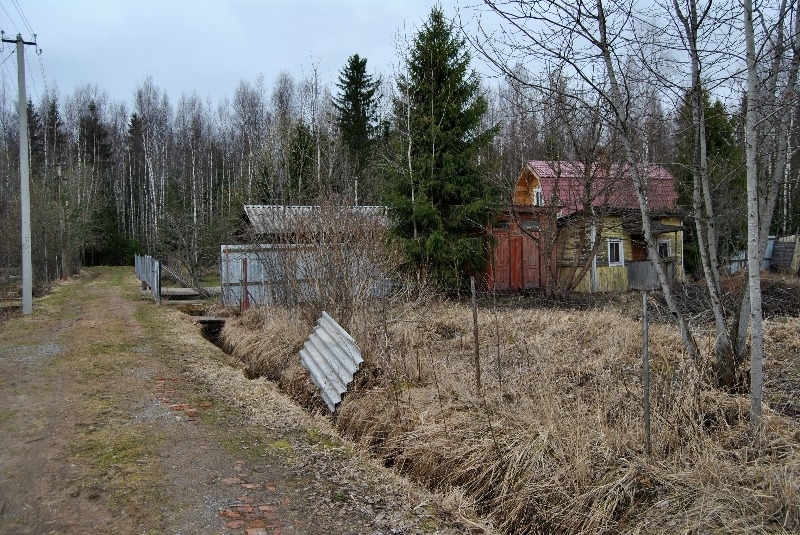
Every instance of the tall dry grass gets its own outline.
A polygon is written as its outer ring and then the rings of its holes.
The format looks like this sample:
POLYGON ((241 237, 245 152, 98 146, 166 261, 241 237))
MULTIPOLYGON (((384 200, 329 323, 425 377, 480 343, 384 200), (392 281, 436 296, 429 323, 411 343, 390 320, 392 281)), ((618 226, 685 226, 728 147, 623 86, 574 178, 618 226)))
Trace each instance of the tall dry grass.
MULTIPOLYGON (((586 311, 480 309, 479 334, 483 387, 479 393, 474 385, 472 311, 465 305, 425 300, 376 304, 371 318, 351 327, 364 352, 365 366, 334 416, 337 429, 410 477, 451 496, 462 496, 502 533, 659 533, 663 532, 788 533, 800 529, 800 424, 766 408, 763 441, 755 446, 747 436, 748 399, 711 389, 684 355, 679 337, 671 325, 650 325, 652 456, 643 450, 641 326, 632 312, 609 309, 586 311)), ((300 365, 297 352, 311 327, 287 309, 273 308, 253 311, 226 326, 222 337, 251 371, 277 381, 296 399, 319 411, 323 406, 300 365)), ((797 357, 800 322, 796 317, 767 322, 766 347, 788 347, 786 358, 797 357)), ((710 362, 711 339, 702 344, 710 362)))

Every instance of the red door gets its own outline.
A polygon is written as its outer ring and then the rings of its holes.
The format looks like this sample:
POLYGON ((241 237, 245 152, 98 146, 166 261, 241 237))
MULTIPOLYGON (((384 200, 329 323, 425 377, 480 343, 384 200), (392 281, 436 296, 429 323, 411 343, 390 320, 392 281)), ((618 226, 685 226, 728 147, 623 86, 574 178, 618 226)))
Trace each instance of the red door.
POLYGON ((510 281, 510 267, 509 263, 510 257, 510 241, 507 232, 495 232, 494 236, 496 240, 496 246, 494 259, 493 274, 494 282, 496 290, 508 290, 510 281))
POLYGON ((541 270, 539 244, 534 239, 527 235, 522 235, 522 289, 529 289, 541 287, 541 270))
POLYGON ((522 288, 523 274, 523 254, 522 237, 518 235, 510 238, 510 275, 509 288, 513 290, 517 290, 522 288))

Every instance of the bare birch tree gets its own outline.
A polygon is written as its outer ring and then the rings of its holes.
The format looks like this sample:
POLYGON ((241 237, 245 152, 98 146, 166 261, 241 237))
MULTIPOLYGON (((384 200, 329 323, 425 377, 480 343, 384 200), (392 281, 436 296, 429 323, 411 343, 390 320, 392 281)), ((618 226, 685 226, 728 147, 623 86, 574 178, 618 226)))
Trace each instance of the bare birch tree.
POLYGON ((588 104, 599 98, 607 111, 602 119, 618 138, 622 149, 624 163, 628 165, 639 205, 643 231, 649 256, 653 262, 668 307, 678 325, 687 353, 696 361, 699 355, 695 341, 679 308, 659 256, 650 221, 647 194, 647 178, 641 152, 637 150, 637 124, 635 107, 639 104, 635 90, 642 82, 636 78, 639 71, 631 65, 635 57, 630 47, 631 30, 628 26, 633 16, 631 3, 620 1, 545 1, 533 0, 528 2, 484 0, 485 5, 503 21, 503 27, 492 35, 479 28, 476 46, 504 75, 515 76, 510 66, 533 56, 547 69, 563 73, 581 84, 581 91, 574 95, 588 104))

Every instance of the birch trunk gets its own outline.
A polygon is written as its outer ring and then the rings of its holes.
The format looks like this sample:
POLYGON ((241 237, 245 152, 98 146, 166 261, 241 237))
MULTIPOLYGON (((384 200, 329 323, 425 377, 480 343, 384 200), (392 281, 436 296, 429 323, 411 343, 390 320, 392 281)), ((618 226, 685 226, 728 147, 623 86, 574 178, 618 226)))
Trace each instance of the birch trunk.
POLYGON ((746 152, 748 243, 748 277, 750 308, 751 351, 750 424, 751 431, 755 436, 760 432, 762 410, 763 358, 762 317, 759 234, 758 192, 757 171, 756 100, 757 84, 756 61, 754 37, 752 0, 743 0, 747 74, 747 109, 745 122, 746 152))
POLYGON ((707 150, 707 140, 705 122, 705 103, 702 89, 700 47, 698 41, 700 25, 696 0, 690 0, 686 14, 681 8, 677 0, 673 0, 673 8, 682 25, 691 64, 691 77, 692 83, 690 100, 694 141, 693 176, 693 212, 702 267, 707 287, 715 325, 715 334, 716 380, 718 385, 729 388, 733 387, 735 382, 736 361, 730 334, 727 327, 721 297, 718 258, 718 238, 715 227, 714 209, 712 200, 707 150))
POLYGON ((649 257, 652 259, 668 308, 676 321, 686 350, 691 359, 696 363, 699 359, 699 352, 693 337, 683 316, 678 308, 664 270, 652 233, 649 210, 646 197, 646 186, 641 177, 637 159, 633 148, 632 137, 625 108, 625 100, 616 73, 611 54, 611 46, 608 42, 605 12, 602 0, 597 1, 597 18, 600 37, 597 45, 600 50, 607 73, 610 87, 609 100, 613 108, 625 151, 627 163, 630 168, 631 175, 634 185, 642 219, 642 228, 645 238, 649 257))

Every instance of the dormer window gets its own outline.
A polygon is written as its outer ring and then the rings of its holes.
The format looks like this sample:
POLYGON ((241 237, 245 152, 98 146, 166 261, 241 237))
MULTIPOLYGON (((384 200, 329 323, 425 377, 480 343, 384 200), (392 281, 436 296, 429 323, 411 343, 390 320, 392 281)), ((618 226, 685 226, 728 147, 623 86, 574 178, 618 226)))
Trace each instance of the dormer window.
POLYGON ((534 189, 533 194, 534 206, 544 206, 544 199, 543 192, 541 188, 542 187, 538 187, 534 189))

